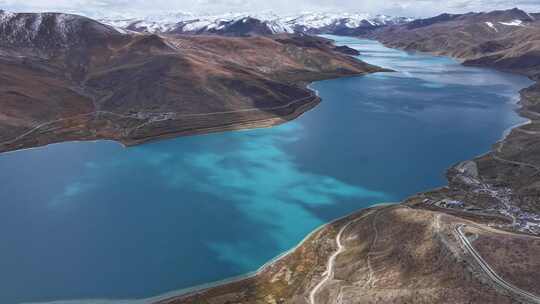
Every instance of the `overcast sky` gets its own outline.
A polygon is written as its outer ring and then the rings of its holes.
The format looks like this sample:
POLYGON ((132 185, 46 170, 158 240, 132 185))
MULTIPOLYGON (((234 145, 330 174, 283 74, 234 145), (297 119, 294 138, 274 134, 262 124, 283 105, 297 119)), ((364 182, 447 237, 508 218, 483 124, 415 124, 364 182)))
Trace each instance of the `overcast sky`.
POLYGON ((175 0, 39 0, 0 0, 0 8, 12 11, 52 11, 77 12, 92 15, 96 12, 107 14, 124 14, 139 15, 178 11, 202 13, 246 12, 271 11, 281 14, 292 13, 303 11, 340 11, 378 13, 393 15, 418 17, 431 16, 444 12, 457 13, 473 11, 482 11, 518 7, 531 12, 540 12, 540 0, 175 0))

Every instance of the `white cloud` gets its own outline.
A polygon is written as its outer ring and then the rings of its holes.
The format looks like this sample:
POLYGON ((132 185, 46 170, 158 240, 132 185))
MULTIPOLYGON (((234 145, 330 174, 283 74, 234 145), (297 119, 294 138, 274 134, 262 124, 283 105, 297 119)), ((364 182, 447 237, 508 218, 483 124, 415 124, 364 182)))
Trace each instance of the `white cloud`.
POLYGON ((17 11, 54 11, 77 12, 88 14, 101 13, 113 13, 120 14, 125 13, 141 15, 161 12, 182 11, 213 13, 248 11, 273 11, 279 13, 312 10, 352 11, 360 12, 381 13, 393 15, 420 16, 430 16, 444 12, 459 13, 473 11, 480 11, 518 7, 530 11, 540 11, 540 0, 449 0, 445 1, 435 0, 294 0, 193 0, 188 1, 182 0, 173 1, 167 0, 38 0, 0 0, 0 8, 17 11))

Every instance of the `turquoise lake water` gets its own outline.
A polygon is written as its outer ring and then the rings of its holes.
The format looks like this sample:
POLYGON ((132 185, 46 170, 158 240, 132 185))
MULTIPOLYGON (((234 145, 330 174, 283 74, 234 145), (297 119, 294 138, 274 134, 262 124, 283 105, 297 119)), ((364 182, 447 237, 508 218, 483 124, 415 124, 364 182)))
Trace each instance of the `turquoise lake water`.
POLYGON ((296 120, 274 128, 177 138, 125 149, 113 142, 72 142, 0 155, 0 303, 12 303, 91 298, 124 299, 143 298, 252 271, 268 260, 294 245, 313 229, 330 220, 375 203, 400 200, 412 194, 445 184, 445 169, 457 162, 486 152, 502 135, 505 129, 522 121, 514 112, 518 90, 531 84, 526 78, 485 69, 465 67, 448 58, 414 54, 388 49, 373 41, 334 37, 338 42, 358 49, 364 61, 399 71, 324 81, 312 84, 323 99, 322 103, 296 120))

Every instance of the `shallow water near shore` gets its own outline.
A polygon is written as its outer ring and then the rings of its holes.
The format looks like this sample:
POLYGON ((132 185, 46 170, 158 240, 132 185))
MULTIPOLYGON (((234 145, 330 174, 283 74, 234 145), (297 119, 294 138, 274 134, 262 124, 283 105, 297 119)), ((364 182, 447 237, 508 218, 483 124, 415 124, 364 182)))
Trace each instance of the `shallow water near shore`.
POLYGON ((62 143, 41 148, 0 155, 0 303, 13 303, 93 298, 122 299, 144 298, 253 271, 275 256, 297 244, 308 233, 325 222, 379 202, 397 201, 417 192, 446 184, 443 173, 452 164, 486 152, 502 135, 505 129, 523 121, 514 111, 519 90, 531 84, 527 78, 480 68, 463 67, 450 58, 408 53, 386 48, 377 42, 343 37, 331 37, 342 44, 358 49, 363 61, 398 71, 317 82, 310 86, 322 96, 322 103, 296 120, 273 128, 222 133, 171 139, 125 149, 111 141, 62 143))

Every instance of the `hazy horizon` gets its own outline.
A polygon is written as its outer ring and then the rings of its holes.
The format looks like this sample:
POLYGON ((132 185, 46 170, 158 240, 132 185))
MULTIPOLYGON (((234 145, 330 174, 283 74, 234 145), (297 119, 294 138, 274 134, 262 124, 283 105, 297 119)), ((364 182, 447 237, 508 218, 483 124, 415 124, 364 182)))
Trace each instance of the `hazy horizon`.
POLYGON ((166 13, 185 12, 198 14, 249 13, 271 12, 282 15, 309 11, 314 12, 341 12, 383 14, 397 16, 424 17, 433 16, 442 13, 458 13, 486 11, 501 9, 519 8, 529 12, 540 12, 540 4, 538 0, 518 0, 514 1, 500 0, 449 0, 442 3, 438 0, 365 0, 361 1, 347 0, 333 0, 329 1, 313 0, 298 0, 291 9, 291 2, 287 0, 266 1, 262 0, 209 0, 177 1, 155 0, 151 1, 135 0, 131 1, 125 0, 28 0, 24 1, 8 0, 0 0, 0 9, 18 12, 39 12, 48 11, 76 13, 92 16, 109 15, 120 15, 141 16, 166 13))

